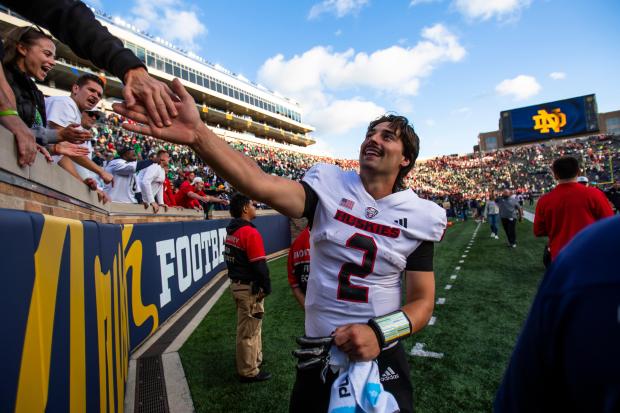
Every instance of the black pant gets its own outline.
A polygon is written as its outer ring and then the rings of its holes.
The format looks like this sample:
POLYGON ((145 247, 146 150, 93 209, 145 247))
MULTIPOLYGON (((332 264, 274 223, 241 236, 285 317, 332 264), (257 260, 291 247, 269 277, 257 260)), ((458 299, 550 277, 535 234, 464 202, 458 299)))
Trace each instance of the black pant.
POLYGON ((516 244, 516 219, 501 218, 502 224, 507 236, 509 244, 512 245, 516 244))
MULTIPOLYGON (((399 343, 394 347, 382 352, 378 358, 379 373, 384 390, 390 392, 395 398, 402 413, 413 413, 413 388, 411 383, 409 366, 403 344, 399 343)), ((331 391, 331 387, 338 375, 329 369, 325 383, 322 382, 320 375, 321 367, 297 372, 296 380, 292 391, 289 409, 289 413, 320 413, 328 411, 331 391)))

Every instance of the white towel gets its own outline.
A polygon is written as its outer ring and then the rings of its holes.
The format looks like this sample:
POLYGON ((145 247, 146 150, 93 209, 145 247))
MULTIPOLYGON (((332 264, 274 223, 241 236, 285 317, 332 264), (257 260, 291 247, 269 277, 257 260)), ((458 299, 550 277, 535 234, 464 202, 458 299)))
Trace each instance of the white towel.
MULTIPOLYGON (((342 364, 338 365, 340 373, 332 385, 330 401, 328 413, 392 413, 400 411, 397 402, 392 394, 384 390, 380 380, 378 365, 376 361, 362 362, 350 362, 347 360, 342 364)), ((342 357, 337 356, 332 358, 332 362, 340 360, 342 361, 342 357)))

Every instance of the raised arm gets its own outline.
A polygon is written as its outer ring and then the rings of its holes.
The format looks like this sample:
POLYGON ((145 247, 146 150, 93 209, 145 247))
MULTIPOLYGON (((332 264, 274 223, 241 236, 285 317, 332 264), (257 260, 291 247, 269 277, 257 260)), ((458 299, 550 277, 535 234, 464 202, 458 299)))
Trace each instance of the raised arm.
POLYGON ((182 100, 176 104, 180 116, 174 119, 171 126, 162 128, 155 126, 153 120, 148 116, 145 108, 137 105, 130 109, 124 104, 114 104, 114 111, 141 124, 134 124, 124 123, 123 127, 130 131, 148 135, 174 143, 188 145, 220 176, 224 178, 237 189, 251 198, 267 204, 285 215, 292 217, 301 217, 303 213, 305 204, 305 193, 302 185, 298 182, 267 174, 251 159, 232 149, 227 143, 212 132, 201 120, 194 100, 185 89, 177 78, 172 83, 173 90, 182 100))
POLYGON ((134 105, 137 101, 145 106, 157 125, 170 124, 170 118, 177 115, 173 102, 176 99, 166 84, 155 79, 149 75, 143 62, 132 52, 123 45, 122 41, 111 34, 106 27, 99 23, 88 6, 81 1, 69 0, 38 0, 35 5, 34 1, 14 0, 3 0, 2 4, 17 12, 35 23, 48 28, 53 35, 66 44, 79 56, 89 60, 99 67, 112 73, 124 83, 123 94, 129 105, 134 105))

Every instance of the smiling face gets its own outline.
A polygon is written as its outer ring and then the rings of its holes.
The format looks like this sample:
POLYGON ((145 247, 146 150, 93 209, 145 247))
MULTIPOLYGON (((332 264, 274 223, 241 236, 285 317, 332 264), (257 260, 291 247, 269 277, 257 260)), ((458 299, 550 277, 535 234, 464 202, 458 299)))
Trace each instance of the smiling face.
POLYGON ((103 88, 96 82, 88 80, 83 86, 73 85, 71 97, 72 97, 81 111, 90 110, 94 108, 98 104, 102 97, 103 92, 103 88))
POLYGON ((382 122, 367 130, 366 136, 360 148, 359 162, 361 171, 368 171, 377 174, 392 175, 397 176, 401 168, 409 165, 410 161, 403 154, 403 142, 389 122, 382 122))
POLYGON ((41 38, 34 41, 29 45, 21 43, 17 44, 17 57, 16 62, 17 66, 29 76, 36 78, 39 81, 43 81, 54 66, 55 64, 55 58, 56 48, 54 44, 50 39, 45 38, 41 38))

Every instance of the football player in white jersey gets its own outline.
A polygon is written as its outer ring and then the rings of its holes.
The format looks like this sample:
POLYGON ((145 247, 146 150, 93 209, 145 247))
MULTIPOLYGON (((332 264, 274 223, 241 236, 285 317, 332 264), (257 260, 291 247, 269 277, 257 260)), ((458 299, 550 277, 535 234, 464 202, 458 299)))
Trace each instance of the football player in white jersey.
MULTIPOLYGON (((285 215, 296 218, 306 216, 312 224, 311 239, 311 273, 306 298, 306 337, 330 336, 338 351, 345 353, 352 361, 365 361, 377 359, 383 387, 394 395, 402 412, 413 411, 413 399, 409 368, 404 350, 398 340, 421 330, 431 317, 434 305, 435 282, 432 266, 433 244, 441 239, 446 225, 444 209, 432 202, 421 199, 410 189, 402 189, 403 180, 412 168, 419 152, 419 139, 405 117, 388 115, 370 123, 365 137, 360 147, 360 173, 346 172, 335 166, 318 164, 309 170, 301 183, 264 173, 254 161, 233 149, 215 134, 201 121, 193 99, 176 78, 171 87, 181 100, 176 104, 179 114, 170 127, 157 128, 144 108, 135 107, 131 111, 123 104, 114 104, 115 111, 137 122, 123 125, 127 130, 149 135, 175 143, 188 145, 220 176, 251 198, 267 204, 285 215), (405 304, 401 304, 401 275, 403 271, 406 288, 405 304)), ((335 373, 310 359, 299 364, 309 368, 299 369, 291 400, 290 411, 326 412, 329 402, 331 381, 335 380, 335 373), (320 373, 327 371, 326 383, 320 373)), ((301 344, 312 344, 312 340, 302 340, 301 344)))

